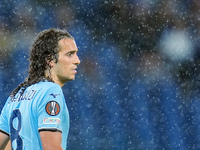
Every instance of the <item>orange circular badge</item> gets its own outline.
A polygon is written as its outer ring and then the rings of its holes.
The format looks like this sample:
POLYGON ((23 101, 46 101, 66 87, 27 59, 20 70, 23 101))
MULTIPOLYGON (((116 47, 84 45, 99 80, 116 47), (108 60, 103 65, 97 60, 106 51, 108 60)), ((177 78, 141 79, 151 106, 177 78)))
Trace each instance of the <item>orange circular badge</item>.
POLYGON ((47 113, 48 114, 52 116, 58 115, 60 111, 60 104, 59 106, 58 102, 54 101, 49 101, 46 105, 45 109, 47 113))

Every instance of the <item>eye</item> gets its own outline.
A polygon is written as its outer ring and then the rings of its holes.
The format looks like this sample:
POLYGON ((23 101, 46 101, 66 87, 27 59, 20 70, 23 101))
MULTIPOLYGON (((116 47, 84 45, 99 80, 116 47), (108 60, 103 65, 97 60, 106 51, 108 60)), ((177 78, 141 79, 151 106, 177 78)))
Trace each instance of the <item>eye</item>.
POLYGON ((70 52, 66 55, 70 57, 72 56, 72 53, 70 52))
POLYGON ((75 51, 71 51, 67 53, 67 56, 70 57, 74 55, 75 53, 75 51))

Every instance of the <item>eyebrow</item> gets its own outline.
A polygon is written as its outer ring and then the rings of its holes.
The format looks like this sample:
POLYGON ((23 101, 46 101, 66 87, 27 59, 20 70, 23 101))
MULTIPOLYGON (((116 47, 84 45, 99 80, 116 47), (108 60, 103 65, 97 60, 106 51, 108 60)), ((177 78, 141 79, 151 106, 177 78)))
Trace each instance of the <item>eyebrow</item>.
POLYGON ((77 53, 79 51, 77 50, 69 50, 68 53, 77 53))

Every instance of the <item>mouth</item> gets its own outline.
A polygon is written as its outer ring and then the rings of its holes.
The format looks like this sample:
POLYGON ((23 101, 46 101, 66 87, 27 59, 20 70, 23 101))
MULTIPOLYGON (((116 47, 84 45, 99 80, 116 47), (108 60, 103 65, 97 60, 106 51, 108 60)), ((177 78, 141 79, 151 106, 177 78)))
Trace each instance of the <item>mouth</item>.
POLYGON ((77 68, 78 67, 72 69, 72 70, 75 75, 77 72, 76 68, 77 69, 77 68))

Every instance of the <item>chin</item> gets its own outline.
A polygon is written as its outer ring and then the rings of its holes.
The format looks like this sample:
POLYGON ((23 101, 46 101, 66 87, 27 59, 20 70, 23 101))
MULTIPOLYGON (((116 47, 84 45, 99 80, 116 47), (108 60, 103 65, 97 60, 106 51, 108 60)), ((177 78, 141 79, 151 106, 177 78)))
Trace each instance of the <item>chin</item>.
POLYGON ((67 81, 71 81, 75 80, 75 77, 71 77, 71 78, 66 79, 66 83, 67 81))

